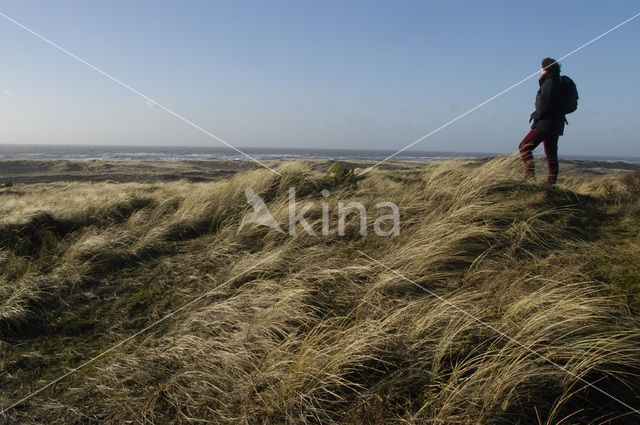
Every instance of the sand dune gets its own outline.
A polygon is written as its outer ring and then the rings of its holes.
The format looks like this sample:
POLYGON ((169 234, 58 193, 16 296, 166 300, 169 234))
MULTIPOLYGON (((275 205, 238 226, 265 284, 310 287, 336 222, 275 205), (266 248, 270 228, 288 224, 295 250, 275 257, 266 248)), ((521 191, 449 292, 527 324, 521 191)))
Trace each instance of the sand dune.
POLYGON ((212 292, 100 358, 0 415, 6 423, 199 423, 496 424, 637 423, 640 417, 626 405, 640 409, 640 319, 639 176, 623 163, 564 161, 558 187, 524 182, 519 158, 503 157, 483 160, 385 164, 357 180, 349 169, 367 164, 350 163, 329 171, 330 161, 273 162, 282 177, 244 162, 144 163, 37 161, 1 161, 0 181, 14 183, 0 189, 0 402, 3 409, 205 293, 212 292), (252 223, 237 232, 243 217, 252 210, 244 194, 247 187, 261 197, 276 221, 286 230, 291 186, 301 204, 311 204, 305 218, 318 233, 313 237, 299 227, 294 236, 252 223), (347 214, 344 236, 336 230, 338 203, 358 201, 372 213, 379 201, 395 202, 402 216, 399 236, 380 236, 372 231, 376 214, 367 215, 365 236, 359 233, 359 214, 347 214), (321 234, 324 202, 332 215, 327 236, 321 234))

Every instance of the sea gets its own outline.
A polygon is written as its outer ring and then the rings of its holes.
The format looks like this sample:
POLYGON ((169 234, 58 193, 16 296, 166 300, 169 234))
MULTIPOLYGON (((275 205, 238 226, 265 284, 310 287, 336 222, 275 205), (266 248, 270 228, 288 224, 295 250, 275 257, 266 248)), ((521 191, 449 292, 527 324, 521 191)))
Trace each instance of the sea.
MULTIPOLYGON (((0 160, 59 160, 78 161, 101 160, 142 161, 178 161, 187 160, 191 161, 210 160, 251 160, 246 156, 231 148, 211 146, 167 146, 73 145, 0 144, 0 160)), ((284 160, 307 159, 330 160, 362 160, 381 161, 397 152, 393 150, 330 149, 269 148, 239 148, 243 152, 256 160, 284 160)), ((443 152, 406 150, 394 156, 393 160, 426 162, 448 159, 473 159, 498 155, 500 153, 488 152, 443 152)), ((580 159, 617 162, 640 163, 640 157, 561 156, 562 159, 580 159)))

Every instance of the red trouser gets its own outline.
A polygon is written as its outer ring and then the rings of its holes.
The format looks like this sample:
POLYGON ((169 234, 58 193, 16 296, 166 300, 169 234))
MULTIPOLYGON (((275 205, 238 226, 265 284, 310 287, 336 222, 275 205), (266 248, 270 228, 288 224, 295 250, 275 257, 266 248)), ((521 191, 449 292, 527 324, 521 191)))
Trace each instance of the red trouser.
POLYGON ((532 178, 535 174, 533 156, 533 150, 542 142, 544 142, 544 148, 546 157, 548 164, 549 173, 547 181, 549 183, 556 183, 558 172, 558 158, 557 153, 558 141, 559 135, 549 136, 545 136, 537 131, 532 129, 525 137, 519 145, 520 154, 525 164, 525 175, 532 178))

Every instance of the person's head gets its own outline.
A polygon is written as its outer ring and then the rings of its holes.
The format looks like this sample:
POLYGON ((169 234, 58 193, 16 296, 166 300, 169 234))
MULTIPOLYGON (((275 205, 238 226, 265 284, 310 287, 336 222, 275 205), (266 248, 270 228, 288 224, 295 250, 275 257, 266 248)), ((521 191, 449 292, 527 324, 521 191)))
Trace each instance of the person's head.
POLYGON ((559 74, 560 72, 560 65, 555 59, 549 58, 544 58, 542 61, 542 66, 541 75, 545 75, 546 73, 555 74, 559 74))

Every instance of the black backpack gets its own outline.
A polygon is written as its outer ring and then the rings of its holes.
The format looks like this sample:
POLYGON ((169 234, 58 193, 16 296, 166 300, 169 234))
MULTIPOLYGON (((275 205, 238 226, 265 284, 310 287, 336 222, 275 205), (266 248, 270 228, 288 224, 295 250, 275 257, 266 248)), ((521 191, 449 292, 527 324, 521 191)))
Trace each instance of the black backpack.
POLYGON ((577 110, 578 102, 578 97, 579 99, 577 88, 574 82, 570 77, 564 75, 560 77, 561 85, 561 95, 559 105, 559 110, 564 114, 569 114, 577 110))

